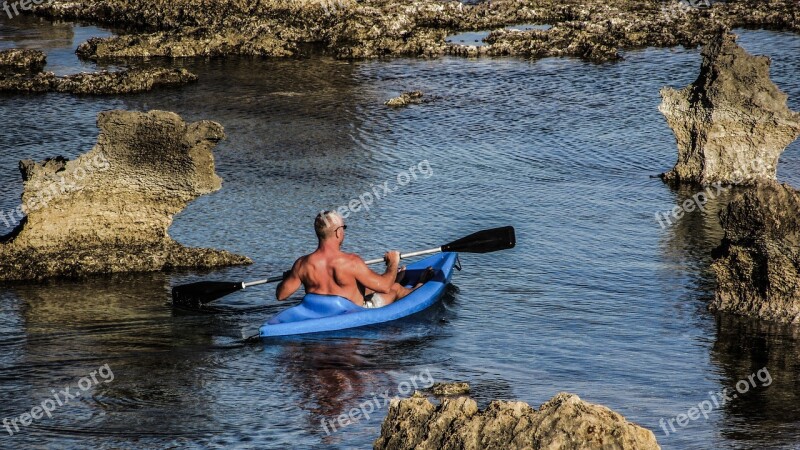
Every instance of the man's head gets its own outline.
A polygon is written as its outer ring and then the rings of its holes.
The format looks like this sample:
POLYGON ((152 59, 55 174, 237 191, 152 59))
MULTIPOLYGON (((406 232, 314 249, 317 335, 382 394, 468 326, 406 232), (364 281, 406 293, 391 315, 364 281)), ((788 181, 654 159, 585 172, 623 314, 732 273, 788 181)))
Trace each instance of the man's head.
POLYGON ((325 241, 331 239, 335 239, 341 242, 344 238, 344 231, 346 227, 344 223, 344 219, 337 213, 333 211, 322 211, 317 216, 314 223, 315 231, 317 236, 320 241, 325 241))

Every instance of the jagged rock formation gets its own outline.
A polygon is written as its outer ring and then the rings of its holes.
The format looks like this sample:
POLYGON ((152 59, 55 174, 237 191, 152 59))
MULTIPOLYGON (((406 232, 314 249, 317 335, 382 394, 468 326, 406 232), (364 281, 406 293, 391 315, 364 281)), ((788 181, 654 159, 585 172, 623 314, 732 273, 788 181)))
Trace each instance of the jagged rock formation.
POLYGON ((662 102, 659 108, 675 134, 678 146, 678 161, 673 169, 662 176, 668 182, 754 184, 775 179, 778 160, 785 148, 800 135, 800 113, 793 112, 787 108, 787 97, 769 78, 769 57, 753 56, 736 44, 736 35, 722 33, 703 49, 703 61, 698 79, 682 90, 665 88, 661 90, 662 102))
POLYGON ((576 395, 560 393, 536 410, 523 402, 494 401, 483 411, 479 411, 476 401, 468 397, 445 398, 438 406, 416 392, 410 399, 392 400, 388 414, 382 425, 381 435, 374 444, 375 450, 422 450, 501 449, 505 450, 522 449, 597 450, 610 448, 628 450, 647 450, 660 448, 652 432, 627 421, 620 415, 605 407, 584 402, 576 395))
POLYGON ((218 250, 184 247, 170 238, 168 231, 173 216, 198 196, 221 189, 221 179, 215 174, 212 148, 225 136, 222 126, 210 120, 187 124, 176 114, 162 111, 139 112, 107 111, 99 114, 97 123, 100 131, 96 145, 92 150, 71 161, 58 157, 41 162, 21 161, 20 166, 24 182, 22 205, 14 211, 2 213, 1 221, 9 225, 22 220, 12 233, 2 238, 0 246, 0 280, 16 280, 82 276, 87 274, 161 270, 182 267, 212 267, 251 263, 249 258, 218 250))
POLYGON ((92 73, 82 73, 60 77, 51 72, 42 72, 46 59, 43 52, 36 50, 22 50, 15 49, 0 52, 0 68, 23 68, 25 73, 18 71, 0 71, 0 92, 22 92, 31 93, 54 92, 102 95, 131 93, 148 91, 155 87, 180 84, 196 81, 198 77, 184 69, 151 68, 147 69, 131 69, 114 72, 103 71, 92 73))
POLYGON ((134 28, 145 33, 89 41, 79 49, 79 55, 92 59, 157 56, 175 57, 229 55, 289 56, 299 54, 306 44, 315 44, 339 58, 370 58, 390 55, 437 56, 445 54, 467 55, 573 56, 600 61, 620 58, 619 50, 652 46, 696 46, 710 38, 715 30, 749 26, 800 31, 797 0, 732 0, 714 3, 710 8, 685 7, 680 1, 642 0, 590 0, 575 2, 556 0, 497 0, 467 4, 456 1, 435 2, 428 0, 312 0, 293 2, 266 0, 257 2, 225 0, 182 0, 147 2, 136 0, 54 0, 34 7, 36 14, 58 19, 83 20, 134 28), (477 30, 496 30, 506 25, 525 23, 553 24, 550 30, 496 31, 487 40, 489 44, 481 47, 447 44, 444 39, 449 32, 477 30))
POLYGON ((712 265, 718 284, 715 297, 710 306, 711 310, 731 312, 775 321, 800 323, 800 221, 797 216, 800 209, 800 192, 785 184, 769 183, 744 193, 731 202, 721 216, 725 237, 714 253, 716 260, 712 265))

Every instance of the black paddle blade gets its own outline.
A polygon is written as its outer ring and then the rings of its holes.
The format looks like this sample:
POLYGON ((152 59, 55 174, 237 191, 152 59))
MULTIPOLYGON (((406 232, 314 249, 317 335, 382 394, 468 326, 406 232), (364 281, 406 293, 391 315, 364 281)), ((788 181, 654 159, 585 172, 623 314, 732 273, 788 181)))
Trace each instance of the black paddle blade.
POLYGON ((203 281, 174 287, 172 290, 173 304, 180 305, 202 305, 242 289, 242 282, 225 282, 203 281))
POLYGON ((447 244, 441 247, 443 252, 486 253, 513 248, 516 242, 515 235, 515 229, 511 226, 497 228, 480 231, 447 244))

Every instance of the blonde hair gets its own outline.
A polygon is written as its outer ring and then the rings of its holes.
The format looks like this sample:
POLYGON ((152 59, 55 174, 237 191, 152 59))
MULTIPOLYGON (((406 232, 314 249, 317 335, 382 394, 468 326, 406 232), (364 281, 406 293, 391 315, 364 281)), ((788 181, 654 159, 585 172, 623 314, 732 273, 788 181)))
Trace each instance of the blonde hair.
POLYGON ((334 226, 340 222, 344 223, 340 215, 334 211, 325 210, 319 213, 316 217, 314 223, 315 233, 319 239, 324 239, 330 236, 338 226, 334 226))

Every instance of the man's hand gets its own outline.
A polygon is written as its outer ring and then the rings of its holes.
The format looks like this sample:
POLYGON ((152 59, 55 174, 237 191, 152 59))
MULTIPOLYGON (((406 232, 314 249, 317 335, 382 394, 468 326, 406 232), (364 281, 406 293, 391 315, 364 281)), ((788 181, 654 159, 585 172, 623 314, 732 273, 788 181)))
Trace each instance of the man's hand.
POLYGON ((398 271, 395 280, 396 283, 403 284, 405 284, 401 282, 404 280, 406 273, 406 266, 402 266, 398 268, 398 271))
POLYGON ((386 263, 387 267, 391 267, 393 264, 395 267, 399 266, 400 258, 400 252, 396 251, 387 251, 384 256, 384 259, 386 263))

